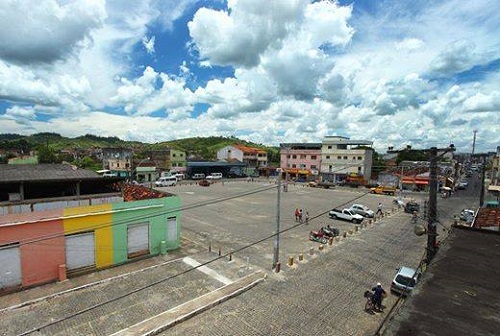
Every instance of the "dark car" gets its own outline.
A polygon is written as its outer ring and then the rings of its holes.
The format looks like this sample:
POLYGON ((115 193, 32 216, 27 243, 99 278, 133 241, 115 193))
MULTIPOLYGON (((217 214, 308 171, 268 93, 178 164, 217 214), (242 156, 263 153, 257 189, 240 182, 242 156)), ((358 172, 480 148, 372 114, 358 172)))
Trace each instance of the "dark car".
POLYGON ((418 212, 420 208, 419 204, 415 202, 411 201, 409 202, 407 202, 404 209, 405 212, 408 213, 418 212))

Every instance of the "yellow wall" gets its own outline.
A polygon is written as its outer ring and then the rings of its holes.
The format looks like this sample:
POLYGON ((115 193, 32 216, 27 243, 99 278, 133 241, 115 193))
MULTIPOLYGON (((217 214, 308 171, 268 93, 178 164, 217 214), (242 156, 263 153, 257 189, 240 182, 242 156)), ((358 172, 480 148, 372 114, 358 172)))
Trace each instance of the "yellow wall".
POLYGON ((64 217, 63 224, 65 235, 81 232, 87 232, 94 231, 96 248, 95 254, 96 260, 96 267, 99 268, 105 267, 113 264, 113 251, 112 216, 110 211, 112 210, 111 204, 104 204, 102 205, 88 206, 64 209, 64 217))

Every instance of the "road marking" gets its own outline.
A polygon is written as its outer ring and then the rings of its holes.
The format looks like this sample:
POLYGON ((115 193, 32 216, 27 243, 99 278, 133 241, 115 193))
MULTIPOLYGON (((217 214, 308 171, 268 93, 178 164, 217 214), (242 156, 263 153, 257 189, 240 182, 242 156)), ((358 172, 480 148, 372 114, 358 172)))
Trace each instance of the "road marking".
POLYGON ((223 283, 226 285, 233 283, 233 281, 224 276, 220 274, 214 270, 206 266, 203 266, 199 267, 201 264, 197 261, 189 257, 185 257, 184 259, 183 257, 183 262, 190 266, 198 268, 196 269, 223 283))

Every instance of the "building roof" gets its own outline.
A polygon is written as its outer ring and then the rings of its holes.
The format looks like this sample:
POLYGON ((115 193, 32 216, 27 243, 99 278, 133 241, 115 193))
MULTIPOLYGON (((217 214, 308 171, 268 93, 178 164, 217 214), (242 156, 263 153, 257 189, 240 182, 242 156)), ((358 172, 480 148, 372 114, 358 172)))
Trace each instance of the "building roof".
POLYGON ((292 149, 290 150, 297 149, 314 149, 321 150, 322 144, 323 143, 280 143, 280 148, 283 149, 292 149))
POLYGON ((267 154, 267 152, 265 150, 253 147, 246 146, 244 145, 236 144, 232 146, 238 149, 245 153, 250 154, 256 154, 260 153, 263 154, 267 154))
POLYGON ((373 141, 365 140, 350 140, 349 138, 337 136, 325 136, 323 139, 322 144, 333 144, 354 145, 362 145, 371 146, 373 145, 373 141))
POLYGON ((500 230, 500 208, 480 208, 474 220, 473 227, 480 229, 484 229, 486 228, 496 230, 500 230))
POLYGON ((495 266, 500 258, 500 235, 496 232, 457 227, 450 232, 450 236, 441 246, 432 263, 422 277, 422 281, 394 317, 388 326, 385 334, 394 335, 497 335, 499 328, 498 312, 500 308, 500 292, 497 287, 500 280, 500 267, 495 266))
POLYGON ((80 169, 75 166, 64 164, 22 164, 16 165, 0 164, 0 183, 9 183, 30 181, 30 182, 72 180, 95 179, 101 178, 96 172, 84 169, 80 169))
POLYGON ((236 160, 236 161, 227 162, 225 161, 218 161, 214 162, 208 161, 207 162, 203 161, 188 161, 187 163, 187 167, 225 167, 242 166, 246 166, 246 163, 241 162, 236 160))

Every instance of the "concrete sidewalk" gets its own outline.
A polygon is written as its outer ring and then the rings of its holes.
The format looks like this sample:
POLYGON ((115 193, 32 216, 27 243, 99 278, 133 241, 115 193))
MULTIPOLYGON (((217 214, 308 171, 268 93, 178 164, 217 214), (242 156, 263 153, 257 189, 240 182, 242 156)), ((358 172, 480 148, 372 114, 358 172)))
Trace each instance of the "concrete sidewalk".
POLYGON ((164 331, 173 326, 212 307, 244 292, 248 290, 264 280, 266 276, 263 272, 259 271, 237 280, 225 286, 187 302, 137 324, 113 334, 110 336, 152 336, 164 331))

